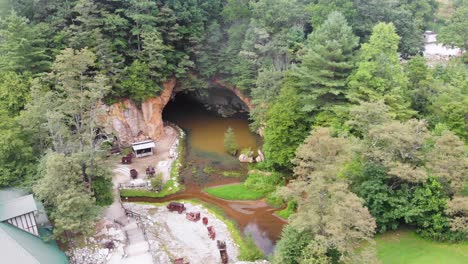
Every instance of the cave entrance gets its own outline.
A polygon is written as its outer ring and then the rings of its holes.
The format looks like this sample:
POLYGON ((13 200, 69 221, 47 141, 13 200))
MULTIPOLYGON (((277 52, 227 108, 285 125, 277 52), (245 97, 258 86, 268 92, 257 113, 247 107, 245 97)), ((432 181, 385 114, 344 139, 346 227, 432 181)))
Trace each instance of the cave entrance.
POLYGON ((190 147, 196 150, 214 153, 223 155, 226 154, 224 147, 224 135, 229 126, 233 129, 239 149, 250 148, 255 151, 258 145, 259 137, 250 131, 247 108, 243 102, 238 97, 228 89, 215 89, 210 89, 203 94, 196 92, 179 92, 172 98, 163 110, 163 119, 178 125, 188 133, 188 139, 190 147))

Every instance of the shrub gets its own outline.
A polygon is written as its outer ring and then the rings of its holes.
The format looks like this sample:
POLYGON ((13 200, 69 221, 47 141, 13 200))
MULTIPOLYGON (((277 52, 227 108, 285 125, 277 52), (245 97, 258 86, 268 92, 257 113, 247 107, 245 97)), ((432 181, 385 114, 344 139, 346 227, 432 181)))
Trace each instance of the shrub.
POLYGON ((159 191, 163 188, 162 173, 158 173, 158 174, 154 176, 151 180, 151 185, 153 189, 159 191))
POLYGON ((235 155, 236 155, 238 148, 238 146, 236 142, 235 135, 232 128, 230 126, 225 133, 224 138, 224 147, 227 153, 234 156, 235 155))

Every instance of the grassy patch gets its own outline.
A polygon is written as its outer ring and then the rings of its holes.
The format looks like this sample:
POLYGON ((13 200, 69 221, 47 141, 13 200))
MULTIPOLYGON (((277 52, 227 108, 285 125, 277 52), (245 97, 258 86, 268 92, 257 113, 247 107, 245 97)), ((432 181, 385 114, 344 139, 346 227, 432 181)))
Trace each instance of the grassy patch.
POLYGON ((210 175, 216 173, 216 169, 210 166, 207 166, 203 168, 203 172, 210 175))
POLYGON ((289 201, 287 207, 279 211, 275 212, 277 215, 286 220, 288 220, 289 216, 295 212, 297 205, 295 202, 291 201, 289 201))
POLYGON ((468 243, 452 244, 433 241, 422 238, 412 231, 408 230, 398 230, 376 236, 377 247, 379 259, 385 264, 395 263, 420 264, 434 264, 438 263, 451 264, 457 264, 468 263, 468 243))
POLYGON ((243 176, 241 172, 235 171, 223 171, 222 174, 224 177, 241 177, 243 176))
POLYGON ((204 191, 213 196, 224 199, 229 200, 256 200, 264 197, 265 193, 260 191, 253 190, 245 187, 243 183, 238 184, 233 184, 215 187, 205 188, 204 191))

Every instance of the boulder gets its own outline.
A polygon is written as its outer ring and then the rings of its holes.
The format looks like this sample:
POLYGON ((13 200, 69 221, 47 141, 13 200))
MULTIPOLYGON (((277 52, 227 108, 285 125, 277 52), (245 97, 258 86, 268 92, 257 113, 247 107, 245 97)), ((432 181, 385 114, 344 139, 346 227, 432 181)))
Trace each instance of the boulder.
POLYGON ((241 154, 239 157, 239 161, 245 163, 252 163, 254 162, 254 158, 252 157, 250 157, 244 154, 241 154))

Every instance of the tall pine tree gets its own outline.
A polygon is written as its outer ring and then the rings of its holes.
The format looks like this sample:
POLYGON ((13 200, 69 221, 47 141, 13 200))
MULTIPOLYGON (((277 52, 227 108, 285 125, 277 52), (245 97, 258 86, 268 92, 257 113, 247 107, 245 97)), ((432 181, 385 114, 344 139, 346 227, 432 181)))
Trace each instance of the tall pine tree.
POLYGON ((358 44, 358 38, 353 35, 351 27, 347 23, 346 18, 340 13, 334 12, 329 15, 327 20, 315 31, 310 35, 305 48, 305 54, 301 57, 302 63, 293 73, 293 76, 297 77, 300 90, 304 97, 304 109, 308 112, 320 109, 344 100, 344 95, 347 83, 347 79, 353 68, 353 50, 358 44))
POLYGON ((399 62, 399 59, 397 51, 400 38, 396 33, 395 26, 391 23, 379 23, 374 27, 373 32, 368 43, 363 44, 360 51, 361 52, 356 71, 350 77, 348 99, 353 102, 357 102, 361 101, 372 102, 383 100, 391 109, 391 113, 397 117, 402 119, 410 117, 413 113, 409 108, 409 100, 405 99, 408 81, 399 62))

